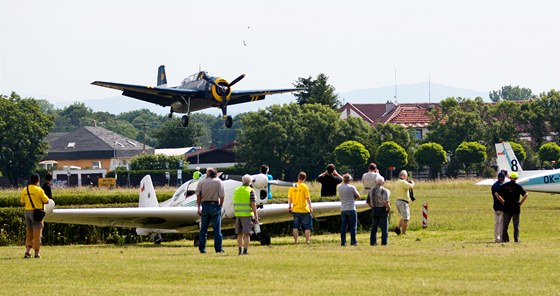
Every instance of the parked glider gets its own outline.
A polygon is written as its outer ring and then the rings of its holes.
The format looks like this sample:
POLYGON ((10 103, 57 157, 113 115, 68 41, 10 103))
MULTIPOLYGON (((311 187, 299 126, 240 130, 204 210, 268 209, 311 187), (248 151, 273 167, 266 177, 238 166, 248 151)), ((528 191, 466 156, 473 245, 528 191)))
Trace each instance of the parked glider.
POLYGON ((229 128, 232 126, 232 117, 227 114, 227 106, 237 104, 262 100, 268 95, 291 92, 303 91, 306 88, 269 89, 259 90, 232 90, 232 86, 245 77, 244 73, 229 83, 225 78, 209 76, 206 72, 201 71, 186 78, 182 81, 181 85, 173 87, 167 87, 167 81, 165 71, 165 66, 161 65, 158 70, 157 86, 148 86, 99 81, 92 82, 93 85, 116 89, 123 91, 122 95, 160 105, 166 107, 170 107, 169 117, 172 117, 173 112, 182 113, 186 113, 181 120, 182 127, 188 126, 190 112, 216 107, 221 109, 226 127, 229 128))
MULTIPOLYGON (((48 222, 74 224, 136 228, 137 235, 152 235, 156 243, 161 242, 161 233, 185 233, 198 232, 200 219, 197 212, 195 190, 199 180, 189 180, 179 187, 171 199, 158 203, 151 178, 148 174, 141 180, 139 194, 139 206, 135 208, 97 208, 55 209, 52 199, 46 207, 47 214, 44 220, 48 222)), ((253 186, 256 196, 256 202, 259 206, 258 213, 260 224, 267 224, 292 220, 293 216, 289 213, 287 204, 267 204, 268 198, 268 184, 283 186, 296 186, 292 183, 275 180, 268 180, 265 174, 253 175, 253 186)), ((234 228, 235 219, 233 204, 233 191, 243 183, 233 180, 224 180, 225 197, 222 209, 222 229, 234 228)), ((341 202, 313 202, 313 217, 340 215, 341 202)), ((363 211, 369 209, 365 201, 356 201, 357 211, 363 211)), ((260 233, 261 244, 270 244, 270 238, 268 234, 260 233)), ((254 232, 258 234, 260 226, 254 232)))
MULTIPOLYGON (((560 170, 523 170, 521 164, 518 160, 509 143, 504 142, 495 144, 497 161, 498 167, 498 171, 505 170, 509 173, 514 172, 518 172, 519 177, 516 182, 521 185, 526 191, 552 193, 560 193, 560 170)), ((497 179, 486 179, 475 184, 478 185, 492 185, 497 179)))

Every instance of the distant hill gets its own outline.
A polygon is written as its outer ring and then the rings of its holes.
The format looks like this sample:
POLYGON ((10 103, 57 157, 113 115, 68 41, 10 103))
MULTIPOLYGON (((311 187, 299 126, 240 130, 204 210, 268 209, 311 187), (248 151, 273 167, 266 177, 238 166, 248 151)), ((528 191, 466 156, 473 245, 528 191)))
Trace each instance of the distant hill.
MULTIPOLYGON (((485 101, 489 101, 488 92, 477 91, 449 86, 441 84, 430 83, 426 83, 407 84, 397 85, 397 101, 401 103, 438 102, 449 97, 460 97, 473 99, 477 97, 482 97, 485 101)), ((395 86, 385 86, 387 87, 364 89, 356 90, 339 94, 340 98, 345 102, 356 103, 384 103, 388 100, 394 101, 395 90, 395 86)))
MULTIPOLYGON (((425 83, 407 84, 397 85, 397 100, 401 103, 432 102, 437 102, 449 97, 460 97, 473 99, 479 96, 483 98, 485 101, 489 101, 488 92, 477 91, 433 83, 429 85, 426 81, 425 83)), ((169 107, 164 107, 123 96, 116 96, 111 98, 86 100, 85 105, 89 107, 94 111, 108 112, 114 114, 136 110, 145 108, 157 114, 164 115, 169 114, 169 107)), ((394 101, 395 86, 385 86, 387 87, 363 89, 339 93, 340 101, 354 103, 383 103, 389 100, 394 101)), ((290 94, 282 94, 280 95, 268 96, 265 100, 256 102, 229 106, 228 110, 231 115, 263 109, 274 104, 285 104, 296 101, 294 96, 290 94)), ((217 108, 200 111, 201 112, 218 115, 222 112, 217 108)), ((55 108, 64 108, 74 102, 67 102, 65 103, 55 103, 55 108)))

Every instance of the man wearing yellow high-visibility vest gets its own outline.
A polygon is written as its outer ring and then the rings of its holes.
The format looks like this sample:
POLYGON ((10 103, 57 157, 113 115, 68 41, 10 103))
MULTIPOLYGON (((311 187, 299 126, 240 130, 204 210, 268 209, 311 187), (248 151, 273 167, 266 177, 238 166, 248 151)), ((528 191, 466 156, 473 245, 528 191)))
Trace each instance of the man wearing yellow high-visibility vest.
POLYGON ((233 197, 234 211, 236 217, 235 232, 237 235, 238 247, 239 251, 238 255, 248 255, 248 249, 252 227, 252 223, 258 223, 258 214, 257 212, 255 194, 253 188, 250 186, 252 182, 252 177, 247 174, 242 177, 242 185, 235 189, 233 197))

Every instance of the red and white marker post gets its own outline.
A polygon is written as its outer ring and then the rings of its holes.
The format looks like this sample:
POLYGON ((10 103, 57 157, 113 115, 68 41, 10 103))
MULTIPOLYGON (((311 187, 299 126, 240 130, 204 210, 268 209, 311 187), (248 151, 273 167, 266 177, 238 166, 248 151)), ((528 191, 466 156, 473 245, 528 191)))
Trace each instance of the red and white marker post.
POLYGON ((422 205, 422 228, 427 228, 428 224, 428 203, 426 202, 425 201, 422 205))

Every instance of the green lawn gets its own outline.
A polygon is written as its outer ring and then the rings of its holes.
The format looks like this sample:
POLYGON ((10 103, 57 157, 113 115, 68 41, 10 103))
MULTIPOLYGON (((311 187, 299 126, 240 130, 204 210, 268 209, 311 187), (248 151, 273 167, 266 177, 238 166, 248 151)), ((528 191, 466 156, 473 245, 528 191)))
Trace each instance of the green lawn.
MULTIPOLYGON (((86 295, 225 295, 257 295, 261 294, 284 295, 470 295, 474 294, 499 295, 560 295, 560 196, 554 195, 530 193, 521 215, 521 243, 493 244, 493 216, 489 188, 474 186, 472 181, 419 182, 414 194, 419 198, 412 205, 412 227, 406 236, 400 236, 390 233, 388 246, 369 247, 369 233, 359 233, 359 247, 341 247, 338 234, 313 236, 311 245, 293 245, 290 237, 274 237, 270 247, 251 245, 248 256, 238 256, 235 241, 229 238, 224 241, 226 254, 199 254, 190 241, 167 242, 158 247, 148 243, 121 247, 109 245, 43 246, 41 259, 23 259, 23 246, 0 247, 0 258, 2 270, 0 295, 54 294, 71 295, 79 293, 86 295), (429 225, 427 229, 421 229, 421 202, 429 203, 429 225)), ((392 219, 393 225, 396 220, 395 214, 392 219)))

